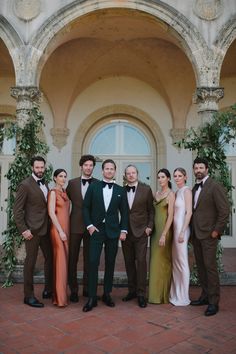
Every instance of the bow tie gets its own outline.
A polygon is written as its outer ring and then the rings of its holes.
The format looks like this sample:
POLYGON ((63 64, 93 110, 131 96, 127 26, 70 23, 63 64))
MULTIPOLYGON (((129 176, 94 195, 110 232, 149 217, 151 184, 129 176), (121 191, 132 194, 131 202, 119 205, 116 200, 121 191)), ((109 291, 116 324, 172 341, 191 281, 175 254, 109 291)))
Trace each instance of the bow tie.
POLYGON ((38 181, 37 179, 37 183, 40 187, 40 184, 44 185, 45 184, 45 180, 43 179, 39 179, 38 181))
POLYGON ((196 182, 195 187, 196 192, 200 186, 202 189, 203 185, 203 182, 199 182, 201 183, 197 183, 196 182))
POLYGON ((129 192, 132 190, 134 194, 136 187, 135 186, 131 186, 127 185, 126 188, 128 193, 129 192))
POLYGON ((84 187, 87 182, 90 184, 92 181, 92 179, 90 178, 88 179, 82 178, 81 181, 84 187))
POLYGON ((102 181, 103 183, 103 187, 104 189, 107 185, 109 188, 110 189, 113 187, 114 183, 112 182, 108 182, 102 181))

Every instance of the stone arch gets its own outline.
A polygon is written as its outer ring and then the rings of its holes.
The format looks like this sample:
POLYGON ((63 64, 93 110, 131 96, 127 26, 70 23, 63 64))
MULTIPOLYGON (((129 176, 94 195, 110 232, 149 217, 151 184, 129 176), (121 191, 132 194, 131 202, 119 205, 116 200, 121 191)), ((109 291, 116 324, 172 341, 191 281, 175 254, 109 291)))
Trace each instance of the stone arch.
POLYGON ((159 126, 155 120, 148 114, 140 109, 133 106, 120 104, 122 105, 113 105, 101 108, 95 111, 88 116, 84 120, 78 128, 73 141, 72 148, 72 175, 76 175, 77 171, 78 162, 83 152, 83 146, 91 127, 100 120, 108 117, 114 115, 124 115, 142 123, 142 124, 152 136, 155 143, 155 148, 157 152, 157 156, 158 166, 165 166, 167 159, 167 151, 165 139, 163 134, 159 126))
POLYGON ((209 49, 204 39, 194 25, 182 14, 172 7, 160 1, 134 0, 127 0, 120 2, 113 0, 103 0, 99 1, 93 0, 89 2, 85 1, 70 3, 55 14, 50 17, 37 32, 36 36, 31 41, 26 64, 31 66, 31 77, 29 77, 28 85, 38 86, 41 71, 44 64, 56 46, 54 46, 53 40, 57 34, 76 19, 95 11, 110 9, 123 9, 139 11, 150 15, 157 19, 163 21, 168 25, 174 36, 178 36, 178 40, 193 66, 198 87, 207 84, 203 81, 201 73, 204 68, 208 67, 207 60, 209 49), (53 48, 49 48, 50 44, 53 48))
POLYGON ((3 41, 7 48, 12 59, 13 64, 15 72, 16 85, 20 83, 22 77, 21 73, 23 70, 24 66, 24 62, 22 58, 22 54, 20 52, 20 48, 24 47, 23 46, 23 42, 15 30, 12 26, 6 19, 6 18, 1 15, 0 16, 0 37, 3 41))
POLYGON ((215 48, 214 49, 216 54, 214 60, 215 64, 214 65, 217 70, 218 70, 218 76, 220 81, 220 75, 222 64, 228 49, 233 42, 236 38, 236 15, 233 15, 226 23, 222 28, 219 33, 214 43, 215 48))

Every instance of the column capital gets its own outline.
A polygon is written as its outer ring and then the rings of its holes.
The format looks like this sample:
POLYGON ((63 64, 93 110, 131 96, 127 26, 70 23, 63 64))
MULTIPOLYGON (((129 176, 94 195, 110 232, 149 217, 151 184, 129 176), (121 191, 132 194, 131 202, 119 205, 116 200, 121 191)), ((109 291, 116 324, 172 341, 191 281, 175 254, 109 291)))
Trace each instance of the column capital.
POLYGON ((172 144, 177 147, 175 144, 176 143, 180 141, 185 137, 187 130, 186 128, 174 128, 170 130, 170 135, 172 138, 172 144))
POLYGON ((16 99, 17 103, 16 108, 16 113, 17 119, 19 126, 23 128, 29 119, 31 110, 35 107, 38 107, 41 101, 42 94, 38 87, 32 86, 17 86, 11 88, 11 96, 16 99))
POLYGON ((60 152, 62 148, 62 147, 66 145, 67 139, 67 138, 69 135, 70 130, 67 128, 52 128, 50 131, 51 134, 53 138, 53 145, 57 147, 60 152))
POLYGON ((196 91, 193 97, 193 103, 198 104, 198 112, 209 111, 213 112, 218 110, 218 101, 224 97, 224 88, 220 87, 197 87, 196 91))

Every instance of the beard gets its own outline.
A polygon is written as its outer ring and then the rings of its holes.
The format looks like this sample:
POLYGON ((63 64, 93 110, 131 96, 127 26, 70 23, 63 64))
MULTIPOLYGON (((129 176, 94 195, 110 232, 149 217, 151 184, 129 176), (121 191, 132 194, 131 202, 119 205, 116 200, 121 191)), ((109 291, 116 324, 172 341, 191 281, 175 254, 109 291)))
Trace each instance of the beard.
POLYGON ((36 177, 41 179, 44 175, 44 172, 37 172, 33 171, 33 172, 36 177))

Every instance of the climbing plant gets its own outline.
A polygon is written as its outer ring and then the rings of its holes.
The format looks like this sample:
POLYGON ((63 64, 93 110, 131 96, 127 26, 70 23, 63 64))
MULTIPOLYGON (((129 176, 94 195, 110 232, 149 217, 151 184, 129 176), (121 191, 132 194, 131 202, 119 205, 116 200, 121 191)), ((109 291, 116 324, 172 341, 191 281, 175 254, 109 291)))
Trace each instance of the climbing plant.
MULTIPOLYGON (((231 182, 230 173, 226 159, 226 148, 229 143, 233 143, 236 136, 236 104, 227 110, 215 113, 210 121, 206 122, 196 129, 193 128, 189 129, 184 139, 183 139, 175 144, 179 147, 193 151, 197 156, 206 158, 208 160, 210 175, 221 183, 225 187, 231 202, 231 192, 234 187, 231 182)), ((222 256, 223 250, 220 242, 218 245, 217 256, 218 269, 221 273, 223 271, 222 256)), ((196 285, 198 281, 196 265, 194 263, 191 273, 191 283, 196 285)))
MULTIPOLYGON (((16 253, 18 248, 22 245, 23 239, 17 230, 13 215, 13 206, 15 193, 20 182, 32 173, 30 163, 32 157, 36 155, 46 156, 49 150, 48 146, 40 137, 44 123, 44 119, 38 108, 34 108, 31 112, 29 119, 24 127, 22 128, 16 123, 11 123, 10 126, 3 130, 4 137, 11 138, 16 137, 17 141, 15 154, 15 158, 10 167, 6 175, 9 182, 9 189, 7 205, 7 209, 8 221, 7 228, 4 232, 3 254, 2 263, 4 270, 5 268, 6 278, 3 287, 8 287, 13 285, 12 274, 17 263, 16 253)), ((50 165, 46 170, 45 175, 45 179, 49 181, 52 173, 52 169, 50 165)))

